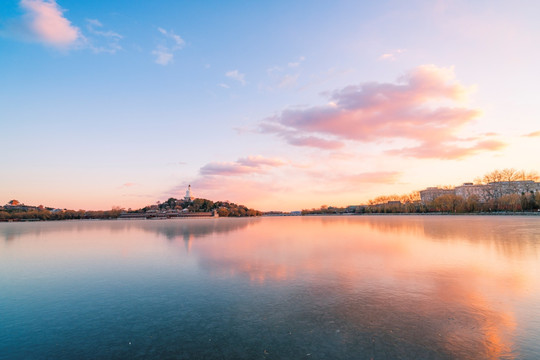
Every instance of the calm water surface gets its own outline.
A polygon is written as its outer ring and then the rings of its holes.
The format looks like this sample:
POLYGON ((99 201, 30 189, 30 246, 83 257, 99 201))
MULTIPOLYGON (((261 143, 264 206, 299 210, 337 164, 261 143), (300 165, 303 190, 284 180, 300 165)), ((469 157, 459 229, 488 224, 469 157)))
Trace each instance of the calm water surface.
POLYGON ((415 359, 540 359, 540 217, 353 216, 349 217, 301 217, 241 219, 201 219, 49 222, 39 223, 0 223, 0 359, 415 359))

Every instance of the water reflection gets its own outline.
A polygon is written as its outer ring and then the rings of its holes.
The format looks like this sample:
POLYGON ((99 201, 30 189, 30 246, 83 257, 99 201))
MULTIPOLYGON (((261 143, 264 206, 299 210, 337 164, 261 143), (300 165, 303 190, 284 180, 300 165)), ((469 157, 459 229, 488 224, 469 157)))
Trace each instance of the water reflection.
MULTIPOLYGON (((441 222, 441 216, 391 216, 392 221, 387 221, 384 216, 375 216, 364 222, 371 228, 386 233, 406 233, 438 241, 457 242, 468 242, 476 245, 495 248, 497 252, 504 256, 517 258, 535 256, 538 260, 538 251, 540 243, 540 218, 528 216, 445 216, 441 222)), ((354 223, 354 220, 349 219, 349 223, 354 223)))
MULTIPOLYGON (((18 295, 13 279, 23 273, 28 277, 51 273, 53 268, 69 269, 75 274, 70 285, 79 289, 82 277, 88 284, 89 274, 95 273, 95 287, 123 288, 118 284, 134 284, 118 302, 135 301, 148 310, 142 318, 137 309, 122 320, 148 331, 149 322, 159 329, 169 329, 157 342, 140 335, 140 357, 148 356, 148 349, 179 349, 169 357, 196 357, 208 350, 209 339, 220 354, 219 358, 268 358, 397 359, 534 359, 540 350, 540 324, 534 320, 540 317, 540 267, 538 256, 540 245, 540 226, 537 217, 352 216, 348 217, 318 217, 239 219, 188 219, 156 221, 71 222, 31 224, 0 224, 0 235, 15 240, 0 246, 0 285, 4 284, 8 294, 18 295), (90 264, 100 263, 99 270, 90 264)), ((17 312, 21 302, 11 304, 5 294, 0 296, 0 310, 17 312)), ((28 278, 20 278, 16 286, 23 286, 28 278)), ((113 293, 108 301, 118 306, 113 293)), ((107 296, 105 290, 99 290, 100 296, 107 296)))
POLYGON ((132 231, 143 231, 163 235, 170 240, 174 240, 180 237, 184 239, 194 238, 207 236, 212 234, 225 233, 238 230, 251 224, 255 224, 259 219, 254 219, 248 223, 242 219, 212 219, 179 219, 157 220, 122 220, 108 221, 98 220, 82 221, 78 220, 74 221, 36 222, 26 223, 22 222, 10 223, 0 223, 0 234, 6 242, 12 241, 22 237, 40 237, 45 234, 58 233, 71 233, 75 234, 83 232, 101 232, 105 231, 112 234, 121 233, 126 233, 132 231))
MULTIPOLYGON (((213 241, 197 244, 196 251, 201 265, 215 276, 243 277, 260 286, 271 282, 302 283, 309 279, 308 298, 315 296, 329 302, 324 309, 326 318, 337 320, 349 330, 353 340, 356 332, 370 333, 373 341, 398 342, 401 347, 411 343, 426 350, 437 349, 437 356, 466 359, 516 358, 517 350, 512 340, 516 324, 514 309, 507 303, 512 299, 524 297, 538 282, 539 227, 535 218, 475 218, 457 217, 357 217, 341 218, 321 217, 296 219, 268 219, 243 235, 226 238, 226 248, 213 241), (511 262, 517 258, 519 263, 511 262)), ((301 305, 309 303, 300 292, 296 312, 310 312, 301 305)))

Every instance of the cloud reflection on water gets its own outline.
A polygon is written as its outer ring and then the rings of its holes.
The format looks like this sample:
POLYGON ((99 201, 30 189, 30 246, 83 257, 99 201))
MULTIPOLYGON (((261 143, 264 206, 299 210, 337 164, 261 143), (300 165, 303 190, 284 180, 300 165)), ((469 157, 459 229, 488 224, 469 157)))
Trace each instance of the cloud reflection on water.
POLYGON ((512 338, 516 325, 514 310, 509 304, 510 299, 523 297, 534 285, 538 273, 530 270, 538 267, 538 228, 531 218, 469 217, 425 217, 381 216, 377 217, 318 217, 295 219, 267 219, 256 226, 223 239, 200 242, 193 248, 201 265, 216 276, 247 278, 255 286, 262 286, 278 282, 288 282, 291 286, 308 287, 316 296, 332 298, 331 293, 339 294, 344 303, 334 303, 325 309, 360 331, 373 331, 400 341, 418 344, 462 358, 515 358, 516 354, 512 338), (410 327, 418 329, 411 334, 410 327))
POLYGON ((538 286, 540 233, 536 217, 399 216, 353 216, 348 217, 311 217, 240 219, 200 219, 161 221, 83 221, 29 224, 0 224, 0 232, 5 239, 18 240, 3 243, 5 248, 17 246, 39 259, 49 256, 55 262, 61 254, 66 258, 103 257, 106 249, 143 261, 132 263, 133 268, 158 261, 166 254, 181 261, 193 260, 188 266, 195 266, 218 281, 245 283, 250 289, 273 289, 280 300, 269 304, 271 316, 278 326, 300 323, 349 347, 361 345, 389 358, 417 353, 419 357, 474 359, 519 358, 522 341, 517 337, 519 304, 540 298, 540 290, 538 286))

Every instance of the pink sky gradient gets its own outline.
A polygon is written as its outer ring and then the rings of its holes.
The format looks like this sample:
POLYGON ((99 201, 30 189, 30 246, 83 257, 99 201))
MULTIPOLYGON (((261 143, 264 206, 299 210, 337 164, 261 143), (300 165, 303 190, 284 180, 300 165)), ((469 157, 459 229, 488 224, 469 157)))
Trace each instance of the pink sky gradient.
POLYGON ((298 210, 326 205, 342 206, 362 204, 380 195, 403 194, 437 185, 460 185, 495 169, 513 168, 540 172, 536 154, 540 152, 537 70, 540 63, 538 1, 526 0, 519 6, 503 1, 484 3, 460 1, 376 2, 311 2, 308 17, 303 3, 268 2, 230 3, 139 2, 132 6, 113 1, 19 0, 0 4, 0 79, 0 126, 3 146, 9 155, 0 158, 0 204, 16 199, 26 204, 76 209, 140 208, 172 197, 182 198, 189 183, 195 196, 217 201, 228 200, 262 210, 298 210))

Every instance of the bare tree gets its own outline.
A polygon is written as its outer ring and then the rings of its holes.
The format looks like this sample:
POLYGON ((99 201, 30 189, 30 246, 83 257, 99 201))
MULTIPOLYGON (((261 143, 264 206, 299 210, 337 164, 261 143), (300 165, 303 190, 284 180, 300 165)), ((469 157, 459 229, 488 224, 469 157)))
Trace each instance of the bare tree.
POLYGON ((479 178, 475 179, 475 183, 486 184, 493 182, 510 181, 523 181, 527 180, 538 181, 540 178, 539 174, 535 171, 530 171, 528 172, 524 170, 517 170, 513 168, 505 168, 507 169, 497 170, 492 171, 479 178))

